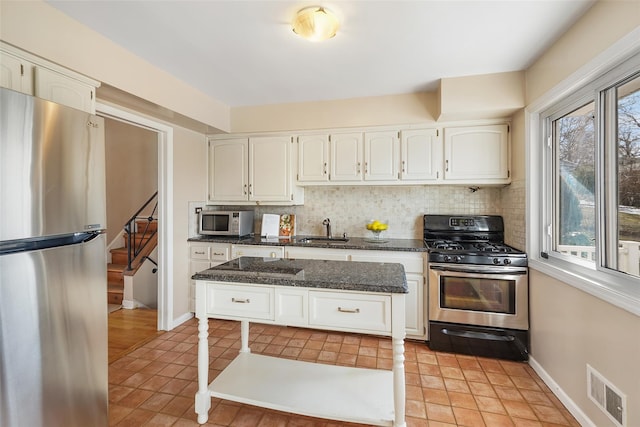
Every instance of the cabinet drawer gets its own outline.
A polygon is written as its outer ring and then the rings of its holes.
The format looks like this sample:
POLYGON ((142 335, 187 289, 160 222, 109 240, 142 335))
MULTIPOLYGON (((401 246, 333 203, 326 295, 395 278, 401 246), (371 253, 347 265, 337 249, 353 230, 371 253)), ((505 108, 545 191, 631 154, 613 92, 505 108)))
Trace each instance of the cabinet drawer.
POLYGON ((212 246, 210 248, 210 260, 218 263, 225 262, 229 260, 229 254, 230 250, 229 246, 220 247, 212 246))
POLYGON ((382 333, 391 333, 391 296, 368 294, 356 294, 316 291, 309 291, 309 325, 314 326, 321 326, 382 333))
POLYGON ((270 320, 274 320, 274 289, 271 287, 249 286, 238 284, 207 283, 207 305, 206 309, 208 314, 214 316, 218 315, 223 316, 237 316, 257 319, 270 320))
POLYGON ((207 246, 191 246, 190 249, 190 258, 192 259, 196 259, 209 260, 210 248, 207 246))

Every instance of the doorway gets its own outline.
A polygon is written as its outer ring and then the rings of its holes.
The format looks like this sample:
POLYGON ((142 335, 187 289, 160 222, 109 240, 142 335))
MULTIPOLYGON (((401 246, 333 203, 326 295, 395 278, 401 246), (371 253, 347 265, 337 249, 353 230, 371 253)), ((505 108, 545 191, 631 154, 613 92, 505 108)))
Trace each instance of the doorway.
POLYGON ((171 330, 173 326, 172 318, 173 304, 173 291, 171 282, 173 259, 173 251, 172 247, 173 239, 170 225, 173 221, 173 172, 173 129, 167 125, 120 108, 98 102, 96 110, 98 115, 110 120, 114 120, 136 128, 142 128, 156 136, 157 144, 157 181, 158 199, 157 216, 158 220, 157 271, 157 330, 171 330))

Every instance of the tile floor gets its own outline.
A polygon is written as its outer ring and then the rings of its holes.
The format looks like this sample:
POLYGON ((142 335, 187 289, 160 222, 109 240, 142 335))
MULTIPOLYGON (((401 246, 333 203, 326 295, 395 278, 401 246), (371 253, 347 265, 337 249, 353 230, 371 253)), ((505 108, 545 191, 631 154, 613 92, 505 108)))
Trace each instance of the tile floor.
MULTIPOLYGON (((407 425, 433 427, 456 426, 482 426, 491 427, 514 426, 580 426, 573 417, 527 364, 431 351, 424 343, 407 341, 405 345, 406 395, 407 425)), ((194 396, 197 389, 197 321, 193 319, 170 332, 166 332, 112 363, 109 368, 109 417, 111 426, 197 426, 194 408, 194 396)), ((256 353, 316 362, 361 367, 390 369, 392 353, 389 339, 363 335, 256 324, 250 324, 250 348, 256 353)), ((213 399, 207 426, 324 426, 352 426, 356 424, 342 423, 290 414, 217 399, 213 399)), ((209 338, 210 350, 210 381, 226 367, 237 354, 240 334, 239 322, 210 320, 209 338)))

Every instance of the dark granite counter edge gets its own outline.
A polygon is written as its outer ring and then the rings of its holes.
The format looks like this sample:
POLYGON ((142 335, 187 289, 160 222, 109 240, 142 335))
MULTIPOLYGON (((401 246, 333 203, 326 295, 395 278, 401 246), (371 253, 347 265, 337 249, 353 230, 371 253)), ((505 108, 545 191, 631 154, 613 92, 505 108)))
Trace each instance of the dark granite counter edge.
POLYGON ((315 281, 295 280, 272 277, 256 274, 234 275, 230 274, 221 274, 217 273, 213 275, 206 274, 206 270, 203 272, 197 273, 192 276, 192 280, 227 282, 282 286, 331 290, 339 290, 365 292, 380 293, 408 293, 409 291, 405 280, 402 286, 387 286, 383 284, 377 285, 367 285, 355 283, 330 283, 319 281, 315 281))
POLYGON ((350 238, 350 241, 343 243, 325 243, 321 242, 305 243, 300 243, 297 240, 306 236, 299 236, 290 240, 280 240, 264 239, 259 236, 245 237, 241 238, 235 237, 213 237, 200 236, 187 239, 191 242, 224 243, 263 246, 303 247, 333 249, 369 250, 388 251, 417 252, 426 252, 423 241, 416 239, 387 239, 388 243, 373 243, 367 242, 365 238, 357 237, 350 238))
POLYGON ((408 293, 408 286, 403 265, 398 263, 374 263, 343 261, 313 260, 267 259, 256 257, 240 257, 209 269, 194 274, 191 279, 198 280, 297 287, 384 293, 408 293))

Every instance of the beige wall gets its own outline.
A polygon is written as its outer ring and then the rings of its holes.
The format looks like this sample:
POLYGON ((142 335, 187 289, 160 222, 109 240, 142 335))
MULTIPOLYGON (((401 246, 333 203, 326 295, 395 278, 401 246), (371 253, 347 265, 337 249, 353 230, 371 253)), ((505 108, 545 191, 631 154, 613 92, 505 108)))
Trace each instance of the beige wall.
MULTIPOLYGON (((146 129, 106 118, 105 125, 106 171, 107 181, 106 185, 107 207, 107 241, 111 242, 117 236, 122 234, 124 225, 129 219, 158 189, 158 137, 156 133, 146 129)), ((124 245, 124 240, 122 243, 113 247, 120 247, 124 245)))
MULTIPOLYGON (((640 364, 636 361, 640 350, 640 318, 539 272, 532 271, 530 277, 530 294, 532 356, 562 389, 597 426, 614 426, 586 396, 586 363, 590 364, 628 396, 628 426, 640 426, 640 364)), ((640 26, 640 1, 598 1, 579 22, 544 54, 526 73, 528 103, 534 101, 632 30, 640 26)))
POLYGON ((40 0, 21 1, 10 1, 2 0, 0 4, 0 39, 19 48, 146 100, 227 132, 230 128, 229 108, 221 103, 207 96, 167 73, 155 67, 97 33, 63 14, 51 6, 40 0))
POLYGON ((640 25, 640 1, 634 0, 600 0, 564 35, 549 49, 526 71, 527 105, 531 103, 589 61, 596 55, 640 25))
POLYGON ((174 156, 173 169, 174 184, 173 193, 173 248, 174 252, 173 275, 173 318, 177 320, 189 312, 189 258, 187 241, 188 237, 188 202, 203 200, 206 193, 207 173, 206 161, 207 157, 207 146, 205 136, 201 134, 182 128, 174 127, 174 141, 173 152, 174 156))
POLYGON ((615 425, 587 398, 587 385, 586 364, 588 363, 627 395, 628 426, 640 426, 640 365, 637 358, 640 353, 640 319, 634 315, 541 273, 532 270, 530 276, 531 336, 531 350, 535 359, 587 415, 596 426, 611 426, 615 425))
POLYGON ((420 123, 433 123, 436 112, 436 93, 421 93, 417 94, 409 94, 305 103, 298 103, 232 108, 231 128, 233 132, 256 132, 354 127, 390 125, 420 123))

